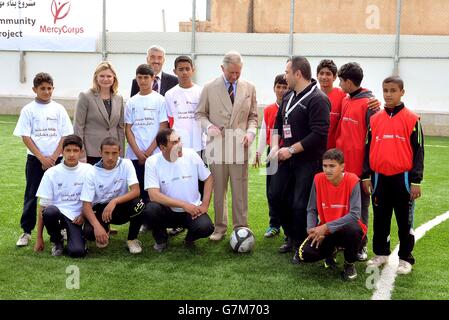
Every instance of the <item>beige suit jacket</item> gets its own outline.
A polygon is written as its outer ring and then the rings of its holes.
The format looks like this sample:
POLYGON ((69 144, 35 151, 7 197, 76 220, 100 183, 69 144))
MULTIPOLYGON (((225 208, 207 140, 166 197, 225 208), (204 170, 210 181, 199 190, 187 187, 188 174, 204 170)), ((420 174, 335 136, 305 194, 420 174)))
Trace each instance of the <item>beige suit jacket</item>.
MULTIPOLYGON (((219 148, 220 144, 223 151, 223 158, 230 156, 229 142, 225 142, 225 136, 231 134, 235 135, 233 151, 234 155, 233 159, 236 160, 235 155, 238 145, 245 134, 249 132, 256 134, 258 122, 256 92, 254 85, 243 79, 238 79, 234 102, 233 106, 232 104, 222 75, 204 86, 200 99, 195 118, 200 120, 205 131, 210 125, 214 125, 222 129, 222 135, 218 138, 208 138, 208 145, 214 144, 214 148, 219 148)), ((245 147, 244 157, 247 161, 247 150, 245 147)))
POLYGON ((112 99, 111 115, 110 118, 99 93, 89 90, 86 92, 80 92, 76 106, 74 122, 74 133, 82 138, 87 156, 96 157, 100 157, 100 145, 104 138, 109 137, 115 137, 120 141, 121 147, 121 156, 124 156, 125 139, 124 128, 124 104, 122 96, 113 94, 112 99))

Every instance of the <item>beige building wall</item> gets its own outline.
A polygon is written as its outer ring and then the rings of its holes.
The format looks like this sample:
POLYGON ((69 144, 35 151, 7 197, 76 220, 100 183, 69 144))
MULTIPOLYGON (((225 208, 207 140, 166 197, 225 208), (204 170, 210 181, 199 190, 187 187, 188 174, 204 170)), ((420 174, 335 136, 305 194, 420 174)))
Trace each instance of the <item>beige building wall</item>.
MULTIPOLYGON (((378 34, 394 34, 396 30, 396 0, 295 0, 295 17, 294 32, 299 33, 325 33, 378 34)), ((290 0, 211 0, 211 32, 248 32, 251 25, 255 33, 289 33, 290 27, 290 0), (253 22, 250 17, 251 12, 250 7, 253 2, 253 22)), ((402 0, 401 34, 426 35, 449 35, 449 0, 402 0)))

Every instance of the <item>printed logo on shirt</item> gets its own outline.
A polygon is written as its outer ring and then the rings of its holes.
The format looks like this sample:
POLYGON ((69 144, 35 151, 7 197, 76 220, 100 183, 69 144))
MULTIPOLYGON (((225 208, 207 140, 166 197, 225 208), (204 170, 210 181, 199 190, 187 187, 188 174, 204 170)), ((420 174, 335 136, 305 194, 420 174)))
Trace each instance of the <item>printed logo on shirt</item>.
POLYGON ((156 108, 148 107, 144 107, 144 110, 147 111, 156 111, 156 108))
POLYGON ((77 186, 83 186, 83 182, 74 182, 74 184, 72 185, 77 186))
POLYGON ((353 119, 349 117, 343 117, 342 120, 345 121, 351 122, 356 125, 358 125, 359 122, 358 121, 353 119))
POLYGON ((58 183, 57 186, 58 186, 58 190, 62 190, 61 189, 63 185, 63 183, 58 183))
POLYGON ((345 208, 346 210, 347 206, 348 205, 335 204, 333 204, 329 207, 334 209, 341 208, 345 208))
POLYGON ((47 120, 57 121, 57 118, 54 118, 47 116, 47 120))
POLYGON ((99 187, 99 189, 103 189, 104 187, 105 186, 101 184, 97 187, 99 187))
POLYGON ((121 178, 117 178, 115 179, 114 179, 113 183, 116 184, 121 183, 125 180, 121 178))
POLYGON ((406 140, 406 138, 398 135, 390 134, 384 134, 382 137, 376 136, 376 142, 378 142, 384 140, 398 139, 399 140, 402 142, 405 142, 406 140))

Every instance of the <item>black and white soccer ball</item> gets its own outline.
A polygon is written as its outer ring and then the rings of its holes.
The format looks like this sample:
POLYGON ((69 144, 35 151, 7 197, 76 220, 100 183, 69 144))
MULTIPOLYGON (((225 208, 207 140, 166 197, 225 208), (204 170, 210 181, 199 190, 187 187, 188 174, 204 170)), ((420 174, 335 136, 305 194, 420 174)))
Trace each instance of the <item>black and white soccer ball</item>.
POLYGON ((253 248, 255 244, 255 238, 253 233, 249 228, 245 227, 237 227, 232 233, 230 239, 230 245, 233 251, 242 253, 246 252, 250 252, 253 248))

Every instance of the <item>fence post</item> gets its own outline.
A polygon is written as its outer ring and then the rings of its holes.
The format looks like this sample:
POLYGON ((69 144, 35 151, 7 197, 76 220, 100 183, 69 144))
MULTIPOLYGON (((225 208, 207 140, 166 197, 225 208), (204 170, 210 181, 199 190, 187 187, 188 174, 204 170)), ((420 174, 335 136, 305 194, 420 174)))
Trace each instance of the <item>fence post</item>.
POLYGON ((192 31, 191 38, 191 57, 194 62, 196 58, 196 0, 192 0, 192 25, 191 23, 192 28, 191 33, 192 31))
POLYGON ((107 33, 106 26, 106 0, 103 0, 103 10, 102 23, 103 21, 102 30, 102 60, 105 61, 107 60, 107 40, 106 31, 107 33))
POLYGON ((395 75, 399 75, 400 46, 400 36, 401 18, 401 14, 402 0, 397 0, 396 24, 396 33, 395 46, 394 61, 394 65, 393 74, 395 75))
POLYGON ((293 48, 294 36, 293 38, 294 30, 294 24, 295 6, 295 0, 291 0, 290 19, 290 26, 289 45, 289 57, 292 57, 293 55, 293 48))

